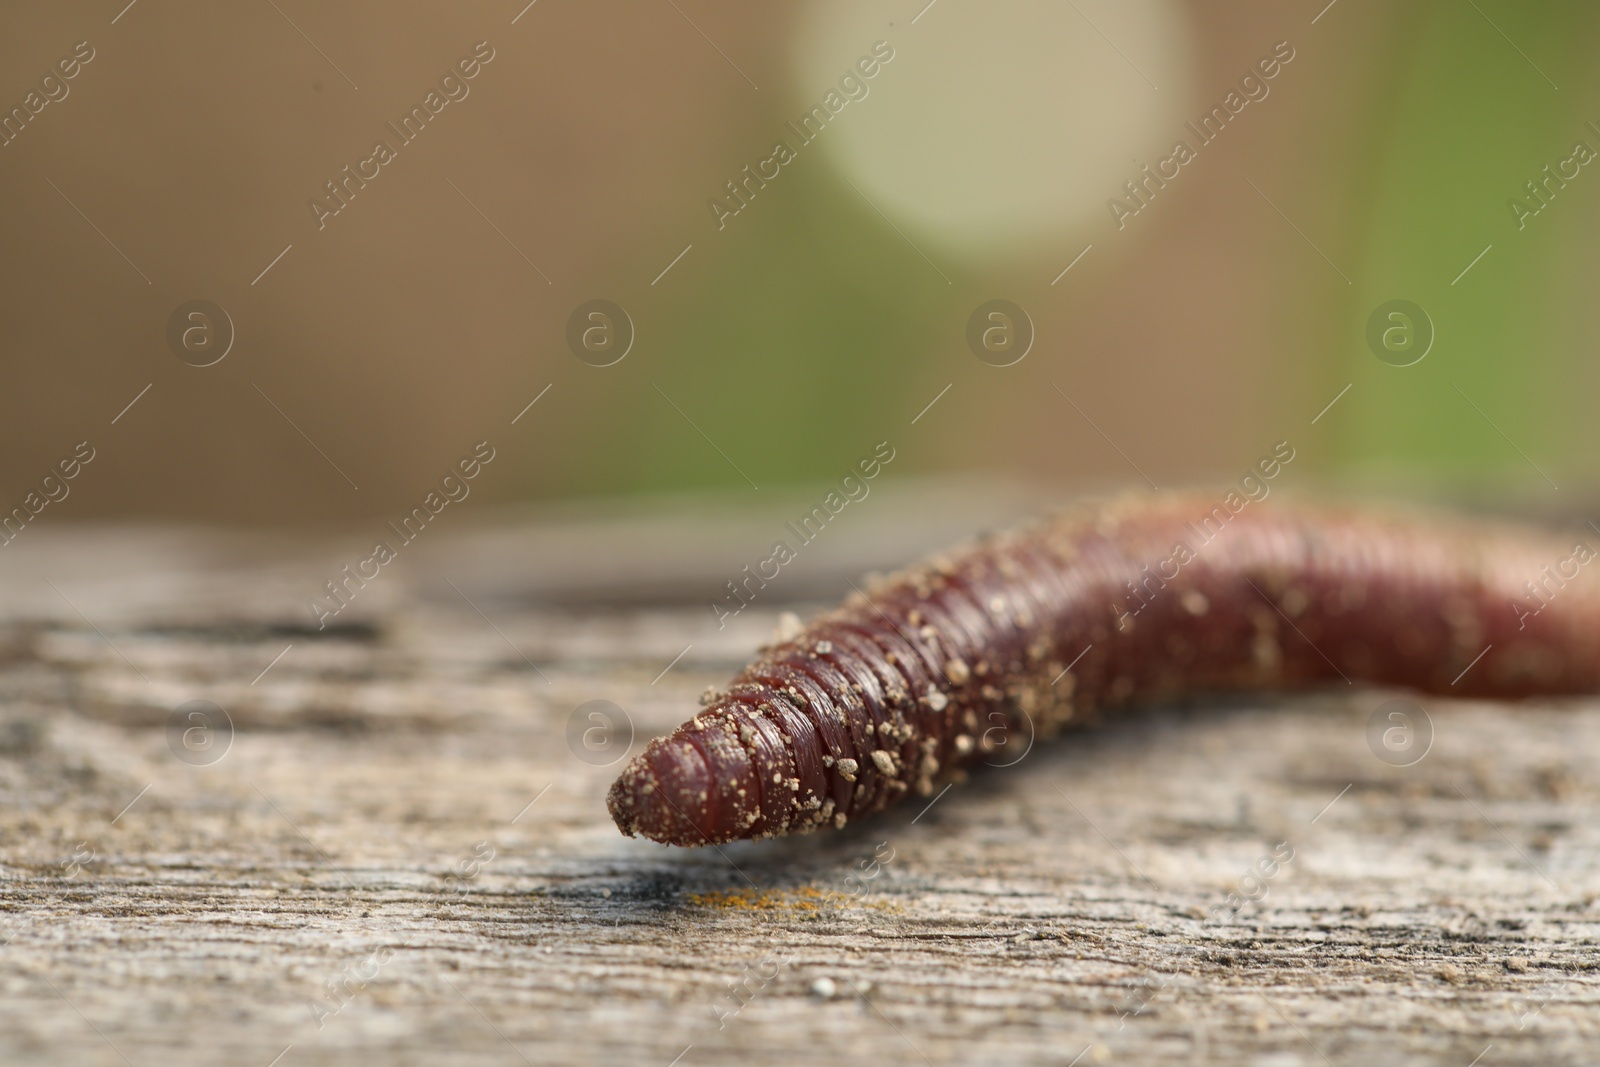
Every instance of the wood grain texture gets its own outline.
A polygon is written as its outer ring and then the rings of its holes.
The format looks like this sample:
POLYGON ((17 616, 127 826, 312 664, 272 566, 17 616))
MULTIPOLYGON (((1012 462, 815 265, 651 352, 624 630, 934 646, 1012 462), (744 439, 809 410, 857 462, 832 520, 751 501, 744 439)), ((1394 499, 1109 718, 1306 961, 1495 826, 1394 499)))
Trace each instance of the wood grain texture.
POLYGON ((568 716, 586 700, 609 699, 628 712, 641 743, 671 728, 768 638, 780 612, 833 601, 852 567, 887 563, 885 544, 842 528, 828 559, 718 632, 706 604, 661 593, 696 572, 677 561, 644 605, 608 589, 598 603, 526 546, 589 541, 644 567, 653 533, 513 523, 471 529, 464 523, 384 572, 328 633, 316 634, 303 600, 343 563, 359 534, 304 543, 160 530, 44 530, 0 560, 0 1061, 9 1064, 349 1064, 930 1062, 1292 1064, 1591 1062, 1599 1043, 1600 701, 1505 705, 1427 701, 1436 733, 1428 755, 1410 768, 1385 765, 1367 747, 1367 719, 1388 694, 1344 691, 1289 700, 1255 697, 1140 711, 1034 749, 1018 765, 837 834, 685 851, 619 837, 602 803, 618 765, 591 766, 568 751, 568 716), (181 764, 167 748, 169 712, 192 698, 220 703, 238 727, 229 754, 208 768, 181 764), (1221 905, 1282 841, 1295 851, 1237 916, 1221 905))

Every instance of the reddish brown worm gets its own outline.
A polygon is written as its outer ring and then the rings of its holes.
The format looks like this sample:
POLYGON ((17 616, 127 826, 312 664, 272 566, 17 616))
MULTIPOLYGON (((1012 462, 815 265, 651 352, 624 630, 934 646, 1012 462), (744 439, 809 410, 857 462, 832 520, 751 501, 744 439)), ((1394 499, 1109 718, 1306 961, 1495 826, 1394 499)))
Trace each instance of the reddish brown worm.
POLYGON ((1156 494, 1077 506, 1047 521, 998 535, 875 582, 752 662, 694 718, 635 757, 609 791, 608 808, 623 833, 688 846, 838 827, 961 774, 964 767, 993 757, 994 744, 1096 721, 1108 709, 1196 692, 1368 684, 1465 697, 1510 698, 1600 690, 1600 584, 1578 570, 1596 554, 1585 544, 1510 525, 1281 501, 1229 508, 1214 497, 1156 494))

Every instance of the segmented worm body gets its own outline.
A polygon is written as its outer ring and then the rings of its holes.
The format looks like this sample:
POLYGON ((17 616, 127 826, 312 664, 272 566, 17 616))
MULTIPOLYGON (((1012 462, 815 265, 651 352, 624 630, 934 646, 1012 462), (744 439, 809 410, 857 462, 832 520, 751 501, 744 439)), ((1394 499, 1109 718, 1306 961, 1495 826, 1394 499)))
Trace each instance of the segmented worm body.
POLYGON ((1468 697, 1510 698, 1600 690, 1600 581, 1576 571, 1595 553, 1549 534, 1495 524, 1283 503, 1278 499, 1232 509, 1208 497, 1156 494, 1078 506, 1037 525, 1001 534, 875 582, 792 637, 766 649, 695 717, 633 759, 609 792, 608 806, 620 830, 669 844, 698 845, 839 827, 915 793, 925 795, 972 763, 995 760, 996 748, 1095 721, 1110 708, 1201 691, 1268 690, 1365 683, 1468 697))

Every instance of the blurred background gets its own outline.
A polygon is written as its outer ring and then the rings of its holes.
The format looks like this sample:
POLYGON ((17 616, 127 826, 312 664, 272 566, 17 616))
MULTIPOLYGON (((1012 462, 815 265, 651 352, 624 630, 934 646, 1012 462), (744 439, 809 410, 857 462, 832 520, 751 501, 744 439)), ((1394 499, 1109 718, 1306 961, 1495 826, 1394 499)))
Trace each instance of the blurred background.
POLYGON ((1282 440, 1296 451, 1279 484, 1570 502, 1593 488, 1598 188, 1587 162, 1600 145, 1594 5, 1487 0, 1183 3, 1176 0, 823 0, 762 5, 688 0, 548 0, 461 4, 100 0, 1 9, 0 310, 7 332, 0 406, 0 503, 17 507, 84 441, 95 454, 40 522, 154 518, 267 527, 406 515, 482 440, 496 456, 470 485, 475 503, 555 508, 572 501, 707 492, 736 502, 786 490, 815 496, 889 441, 884 481, 960 477, 1049 488, 1232 481, 1282 440))

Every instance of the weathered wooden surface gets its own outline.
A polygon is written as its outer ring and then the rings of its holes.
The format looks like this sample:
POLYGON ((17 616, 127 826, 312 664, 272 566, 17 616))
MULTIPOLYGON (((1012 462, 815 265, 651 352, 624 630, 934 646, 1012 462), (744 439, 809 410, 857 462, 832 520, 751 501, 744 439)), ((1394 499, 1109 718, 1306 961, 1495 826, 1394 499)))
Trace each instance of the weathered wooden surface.
MULTIPOLYGON (((590 766, 568 749, 568 717, 581 702, 607 698, 628 711, 641 742, 686 717, 707 685, 725 680, 797 597, 832 596, 849 567, 894 554, 885 532, 916 509, 886 499, 872 520, 817 545, 807 569, 719 633, 703 600, 767 545, 770 523, 730 527, 723 517, 455 528, 407 550, 323 635, 303 601, 371 540, 361 529, 310 544, 146 529, 42 529, 0 551, 0 1062, 15 1064, 671 1064, 840 1062, 1346 1064, 1588 1063, 1600 1057, 1596 938, 1600 931, 1600 705, 1430 705, 1437 737, 1417 765, 1389 767, 1368 750, 1367 719, 1384 694, 1238 699, 1149 711, 1032 751, 1016 765, 840 834, 680 852, 618 836, 601 802, 616 766, 590 766), (186 766, 167 747, 168 713, 192 698, 220 703, 238 728, 229 752, 213 766, 186 766), (1237 917, 1217 908, 1282 841, 1295 852, 1237 917)), ((916 522, 915 552, 958 531, 967 520, 941 512, 916 522)))

